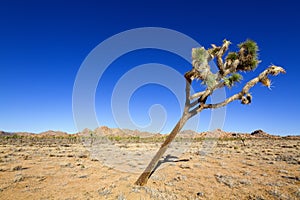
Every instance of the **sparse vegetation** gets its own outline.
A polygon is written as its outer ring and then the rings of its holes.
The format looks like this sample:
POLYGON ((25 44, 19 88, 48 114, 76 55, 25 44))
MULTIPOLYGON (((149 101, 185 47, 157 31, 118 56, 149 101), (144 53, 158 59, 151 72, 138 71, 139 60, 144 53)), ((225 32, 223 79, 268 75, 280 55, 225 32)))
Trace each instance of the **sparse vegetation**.
MULTIPOLYGON (((192 143, 180 157, 169 155, 164 158, 160 164, 161 168, 150 178, 147 187, 132 186, 132 183, 138 174, 122 169, 122 162, 117 170, 118 165, 106 165, 105 160, 91 157, 88 147, 84 146, 81 139, 77 138, 75 143, 67 143, 68 141, 74 142, 74 139, 53 136, 43 137, 36 135, 34 140, 30 137, 22 137, 23 143, 19 143, 17 137, 9 137, 10 144, 5 137, 0 137, 0 194, 0 199, 70 199, 74 198, 83 199, 138 199, 142 198, 149 199, 195 199, 199 198, 210 199, 242 199, 262 197, 266 199, 280 198, 295 199, 299 198, 299 180, 300 174, 298 169, 300 161, 299 148, 299 137, 269 137, 265 134, 242 135, 247 139, 247 145, 244 147, 238 134, 224 134, 231 137, 213 138, 195 137, 192 143), (214 145, 211 150, 205 154, 207 146, 211 141, 214 145), (24 159, 25 155, 29 155, 29 159, 24 159)), ((133 152, 137 158, 145 157, 149 151, 154 151, 158 145, 165 137, 144 138, 119 136, 112 146, 96 146, 96 149, 111 148, 106 150, 111 153, 105 159, 116 159, 121 157, 114 153, 115 146, 122 147, 121 151, 126 154, 133 152)), ((139 173, 142 169, 140 160, 129 157, 132 161, 130 166, 133 171, 139 173)), ((187 139, 178 137, 176 141, 181 142, 187 139)), ((93 145, 97 145, 96 139, 93 145)))

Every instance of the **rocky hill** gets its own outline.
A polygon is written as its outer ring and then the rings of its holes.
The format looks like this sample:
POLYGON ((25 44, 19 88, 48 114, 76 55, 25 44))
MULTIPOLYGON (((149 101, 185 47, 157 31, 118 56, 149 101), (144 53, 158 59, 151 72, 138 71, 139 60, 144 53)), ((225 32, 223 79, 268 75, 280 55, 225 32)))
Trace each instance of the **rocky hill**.
MULTIPOLYGON (((274 139, 282 137, 267 133, 262 130, 256 130, 251 133, 246 133, 226 132, 220 129, 216 129, 216 130, 199 133, 195 131, 191 130, 184 130, 179 133, 177 137, 184 138, 218 138, 222 139, 239 138, 237 137, 246 138, 272 138, 274 139)), ((141 132, 137 130, 133 130, 116 128, 110 128, 106 126, 102 126, 92 130, 88 129, 84 129, 84 130, 72 135, 79 136, 89 136, 92 134, 96 136, 108 136, 131 137, 138 137, 142 138, 153 137, 160 137, 165 136, 164 134, 156 133, 145 132, 141 132)), ((10 136, 14 135, 23 136, 32 136, 42 137, 46 136, 49 137, 53 136, 60 137, 68 136, 71 135, 65 132, 49 130, 49 131, 42 132, 37 134, 33 133, 23 132, 10 132, 0 131, 0 136, 10 136)), ((292 138, 296 137, 296 138, 300 137, 300 136, 286 136, 283 138, 292 138)))
POLYGON ((59 131, 47 130, 49 131, 42 132, 37 135, 40 136, 54 136, 58 137, 67 136, 68 134, 69 133, 59 131))
POLYGON ((0 136, 6 136, 13 135, 13 133, 8 132, 0 131, 0 136))
MULTIPOLYGON (((244 138, 280 138, 280 136, 269 134, 261 130, 256 130, 249 134, 249 133, 226 132, 220 129, 215 129, 217 130, 202 132, 201 133, 191 130, 184 130, 179 133, 177 137, 186 138, 218 138, 222 139, 237 138, 239 137, 244 138)), ((110 128, 106 126, 102 126, 95 129, 96 130, 85 129, 77 134, 81 136, 93 134, 101 136, 115 136, 126 137, 135 136, 143 138, 146 137, 159 137, 164 136, 164 134, 156 133, 145 132, 141 132, 137 130, 122 129, 116 128, 110 128)))

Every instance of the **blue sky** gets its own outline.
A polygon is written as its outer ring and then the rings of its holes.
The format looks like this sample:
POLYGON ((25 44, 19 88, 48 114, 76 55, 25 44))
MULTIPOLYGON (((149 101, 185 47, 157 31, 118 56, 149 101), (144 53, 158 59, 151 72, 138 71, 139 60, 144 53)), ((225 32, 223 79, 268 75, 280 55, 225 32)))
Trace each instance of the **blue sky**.
MULTIPOLYGON (((288 74, 272 78, 274 86, 271 91, 259 85, 252 89, 253 103, 248 106, 243 106, 238 101, 227 106, 225 123, 223 129, 229 131, 250 132, 257 129, 262 129, 269 133, 285 135, 300 134, 299 112, 300 114, 298 74, 298 48, 300 44, 299 34, 300 21, 299 2, 290 0, 266 2, 257 0, 247 1, 135 1, 15 1, 0 2, 0 108, 0 130, 9 131, 20 131, 39 132, 51 129, 66 131, 72 133, 77 131, 76 125, 73 120, 72 105, 72 95, 74 82, 78 71, 82 63, 89 53, 101 42, 114 35, 130 29, 142 27, 161 27, 175 30, 187 35, 206 47, 213 43, 219 44, 225 38, 231 41, 233 49, 242 41, 248 38, 255 40, 260 48, 260 59, 263 61, 255 71, 245 77, 245 81, 256 75, 272 63, 285 67, 288 74)), ((171 67, 182 73, 190 69, 189 63, 173 54, 158 50, 145 49, 128 53, 115 60, 101 78, 98 85, 95 98, 95 108, 100 125, 117 126, 110 111, 110 99, 114 86, 122 74, 138 65, 149 63, 160 63, 171 67)), ((130 99, 129 108, 132 117, 138 124, 143 125, 149 123, 148 109, 154 104, 163 104, 168 116, 163 132, 168 132, 176 122, 180 115, 178 100, 167 89, 157 85, 145 85, 137 90, 130 99)), ((200 117, 200 124, 199 131, 207 130, 210 118, 210 111, 205 111, 200 117)), ((227 96, 237 91, 239 87, 226 91, 227 96)))

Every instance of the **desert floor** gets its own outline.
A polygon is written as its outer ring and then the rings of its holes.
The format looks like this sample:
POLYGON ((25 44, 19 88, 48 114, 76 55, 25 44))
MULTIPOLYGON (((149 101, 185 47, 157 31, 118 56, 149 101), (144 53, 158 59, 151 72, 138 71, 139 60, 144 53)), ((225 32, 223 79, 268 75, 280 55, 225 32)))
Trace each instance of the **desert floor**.
POLYGON ((167 152, 159 167, 150 178, 147 185, 142 187, 133 185, 137 178, 159 147, 160 143, 112 143, 108 145, 102 142, 92 144, 82 143, 67 144, 63 142, 41 143, 0 143, 0 199, 116 199, 120 200, 151 199, 292 199, 300 199, 300 140, 274 139, 253 139, 245 141, 246 146, 239 140, 216 140, 174 143, 172 147, 175 151, 167 152))

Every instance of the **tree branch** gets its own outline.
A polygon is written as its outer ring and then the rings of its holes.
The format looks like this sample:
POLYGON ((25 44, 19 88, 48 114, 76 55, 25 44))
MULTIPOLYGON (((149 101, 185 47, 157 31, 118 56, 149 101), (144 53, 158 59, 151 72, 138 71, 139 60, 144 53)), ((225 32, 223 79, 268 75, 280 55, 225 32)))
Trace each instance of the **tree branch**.
POLYGON ((218 78, 226 77, 229 74, 236 72, 237 66, 238 66, 240 62, 241 61, 237 59, 233 61, 230 60, 226 61, 224 65, 224 69, 223 74, 219 73, 220 75, 219 74, 218 78))
POLYGON ((222 72, 224 69, 223 58, 222 58, 227 50, 228 50, 229 45, 231 44, 229 40, 224 39, 223 42, 222 46, 217 46, 213 44, 212 45, 211 44, 212 48, 208 49, 208 52, 210 56, 208 60, 208 62, 216 57, 217 59, 217 65, 218 69, 222 72))
POLYGON ((185 87, 186 96, 185 107, 188 107, 190 104, 190 91, 191 83, 191 79, 192 78, 188 77, 187 73, 185 74, 186 84, 186 89, 185 87))
POLYGON ((229 40, 228 42, 225 38, 223 41, 223 44, 219 51, 218 51, 216 55, 217 59, 217 65, 221 73, 225 70, 224 69, 223 58, 222 58, 227 50, 228 50, 229 45, 231 44, 229 40))
POLYGON ((197 93, 196 93, 190 96, 190 100, 201 97, 205 92, 206 91, 202 91, 197 93))
POLYGON ((286 73, 284 69, 281 67, 272 65, 261 73, 260 72, 259 76, 253 79, 246 83, 241 92, 238 93, 233 95, 222 102, 215 104, 207 104, 203 105, 203 109, 212 109, 219 108, 225 106, 231 102, 235 100, 242 100, 242 103, 247 104, 251 102, 251 95, 249 94, 249 90, 259 82, 262 82, 264 85, 264 82, 267 78, 268 80, 268 75, 272 75, 275 76, 279 74, 280 73, 286 73), (246 97, 243 95, 247 95, 246 97))

